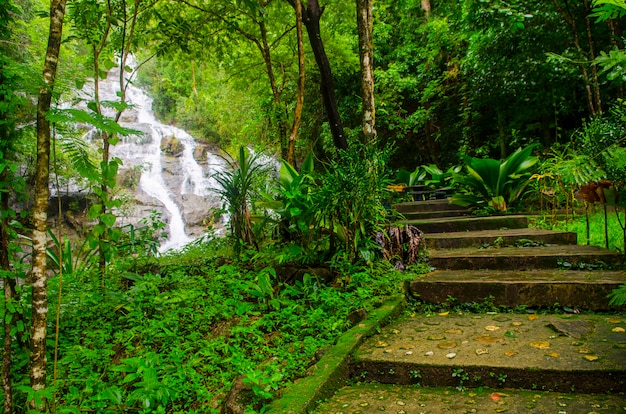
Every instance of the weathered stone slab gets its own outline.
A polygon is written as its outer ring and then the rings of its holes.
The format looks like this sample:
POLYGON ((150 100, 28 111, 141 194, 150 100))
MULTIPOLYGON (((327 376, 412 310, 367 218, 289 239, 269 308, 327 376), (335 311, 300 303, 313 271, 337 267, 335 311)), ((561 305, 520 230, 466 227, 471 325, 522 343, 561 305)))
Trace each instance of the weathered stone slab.
POLYGON ((570 394, 535 391, 531 392, 508 389, 472 389, 409 387, 373 383, 364 383, 341 388, 335 396, 318 407, 316 412, 320 414, 355 413, 367 414, 394 413, 544 413, 616 413, 626 411, 626 399, 621 395, 570 394))
POLYGON ((437 270, 409 283, 409 293, 427 303, 445 303, 449 297, 455 298, 457 303, 472 302, 482 303, 486 298, 496 306, 514 307, 523 305, 531 307, 551 307, 556 303, 572 308, 601 311, 610 309, 608 295, 626 281, 626 271, 579 271, 547 270, 517 271, 481 270, 477 271, 447 270, 437 270))
POLYGON ((393 205, 394 209, 402 214, 414 212, 425 211, 443 211, 458 210, 463 208, 449 202, 449 199, 441 199, 439 200, 429 200, 425 201, 409 202, 400 203, 393 205))
POLYGON ((527 228, 528 221, 526 216, 511 215, 505 216, 473 217, 457 217, 447 218, 449 217, 431 219, 417 220, 404 220, 400 222, 403 224, 408 224, 416 226, 426 234, 431 233, 457 232, 483 230, 497 230, 507 228, 527 228))
POLYGON ((432 233, 426 234, 426 244, 429 249, 448 249, 465 248, 487 246, 494 248, 505 246, 541 244, 546 245, 552 244, 571 245, 577 244, 577 234, 573 232, 555 231, 527 228, 520 229, 490 230, 484 230, 461 232, 432 233))
POLYGON ((528 247, 519 248, 513 247, 507 247, 495 249, 477 249, 473 248, 465 249, 429 250, 429 258, 431 266, 440 269, 461 269, 476 270, 480 269, 513 270, 552 269, 558 268, 560 264, 568 263, 571 267, 581 263, 592 264, 602 263, 614 265, 620 264, 624 258, 614 251, 594 246, 558 246, 528 247))
POLYGON ((403 385, 419 383, 426 386, 504 387, 518 389, 591 393, 626 392, 626 319, 619 316, 593 315, 487 314, 462 314, 442 313, 438 315, 415 315, 396 322, 384 328, 381 333, 369 339, 355 353, 351 367, 352 377, 366 380, 403 385), (581 325, 590 324, 595 329, 585 331, 585 338, 578 339, 558 334, 549 327, 575 321, 581 325), (440 323, 436 325, 424 323, 434 320, 440 323), (447 344, 444 348, 437 346, 441 343, 447 344), (441 339, 428 341, 428 337, 441 339), (377 347, 382 342, 385 346, 377 347))

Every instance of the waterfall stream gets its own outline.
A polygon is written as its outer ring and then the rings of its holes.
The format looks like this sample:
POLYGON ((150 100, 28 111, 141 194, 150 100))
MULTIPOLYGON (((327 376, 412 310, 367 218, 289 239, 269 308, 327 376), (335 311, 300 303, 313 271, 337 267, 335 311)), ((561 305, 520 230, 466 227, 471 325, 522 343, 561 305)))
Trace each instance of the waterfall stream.
MULTIPOLYGON (((137 209, 141 210, 134 219, 125 217, 130 222, 137 221, 153 210, 161 211, 167 224, 168 239, 162 242, 160 251, 179 248, 200 235, 211 215, 211 209, 219 208, 220 202, 216 193, 212 191, 217 185, 216 181, 210 178, 212 174, 225 168, 225 164, 221 158, 204 147, 198 152, 198 144, 194 138, 182 129, 159 122, 152 111, 152 100, 145 92, 133 85, 128 85, 126 96, 130 107, 123 113, 120 124, 126 127, 142 131, 144 135, 125 137, 116 145, 111 148, 111 154, 123 160, 121 170, 130 171, 141 169, 141 176, 136 194, 137 201, 137 209), (163 142, 173 142, 183 149, 175 154, 163 152, 163 142), (192 226, 194 235, 188 234, 192 226), (190 223, 185 217, 192 219, 190 223)), ((102 100, 118 101, 117 94, 119 90, 119 69, 114 69, 109 72, 107 79, 100 82, 100 95, 102 100)))

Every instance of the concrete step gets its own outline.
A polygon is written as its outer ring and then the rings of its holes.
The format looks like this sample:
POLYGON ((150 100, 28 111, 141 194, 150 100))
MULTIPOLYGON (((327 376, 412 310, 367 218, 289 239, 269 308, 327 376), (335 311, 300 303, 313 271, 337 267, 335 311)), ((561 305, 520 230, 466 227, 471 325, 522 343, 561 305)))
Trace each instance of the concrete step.
POLYGON ((412 212, 404 213, 403 215, 406 220, 421 220, 434 218, 455 217, 468 216, 469 212, 466 210, 444 210, 440 211, 424 211, 412 212))
POLYGON ((430 233, 426 234, 426 244, 428 248, 437 249, 445 249, 477 247, 496 244, 502 246, 507 246, 529 244, 535 243, 542 244, 554 244, 575 245, 577 242, 577 234, 574 232, 554 231, 528 228, 520 229, 492 230, 485 230, 462 232, 430 233))
MULTIPOLYGON (((508 389, 469 389, 462 387, 450 387, 446 388, 403 386, 373 383, 360 383, 339 389, 335 396, 318 406, 315 412, 319 414, 356 413, 366 414, 395 413, 415 414, 424 413, 505 413, 509 414, 536 413, 552 414, 561 413, 576 414, 601 413, 616 413, 626 411, 626 400, 623 395, 573 394, 532 391, 533 392, 508 389)), ((416 385, 420 379, 416 378, 416 385)))
POLYGON ((481 303, 486 300, 497 306, 515 307, 525 305, 529 307, 549 307, 557 304, 571 308, 598 311, 610 309, 608 295, 615 289, 626 282, 626 271, 583 271, 549 270, 518 271, 510 270, 500 271, 496 270, 437 270, 409 283, 409 292, 411 296, 428 303, 444 303, 450 298, 454 298, 456 303, 476 302, 481 303))
POLYGON ((381 333, 370 338, 355 352, 349 368, 352 378, 389 384, 409 385, 418 383, 424 386, 483 387, 581 393, 626 393, 626 322, 623 316, 605 315, 570 315, 506 314, 443 314, 413 314, 386 326, 381 333))
POLYGON ((459 210, 464 208, 450 203, 449 199, 440 199, 438 200, 415 201, 409 202, 399 203, 392 206, 398 211, 403 214, 417 212, 444 211, 459 210))
POLYGON ((428 250, 430 265, 437 269, 462 270, 477 270, 481 269, 506 270, 553 269, 562 266, 575 266, 592 265, 600 263, 615 265, 621 264, 623 256, 614 251, 594 246, 573 246, 551 245, 539 247, 511 247, 480 249, 475 248, 455 249, 428 250))
POLYGON ((470 217, 438 218, 417 220, 403 220, 399 223, 414 225, 426 234, 431 233, 458 232, 484 230, 493 230, 517 228, 526 228, 528 223, 526 216, 516 215, 508 215, 506 216, 470 217))

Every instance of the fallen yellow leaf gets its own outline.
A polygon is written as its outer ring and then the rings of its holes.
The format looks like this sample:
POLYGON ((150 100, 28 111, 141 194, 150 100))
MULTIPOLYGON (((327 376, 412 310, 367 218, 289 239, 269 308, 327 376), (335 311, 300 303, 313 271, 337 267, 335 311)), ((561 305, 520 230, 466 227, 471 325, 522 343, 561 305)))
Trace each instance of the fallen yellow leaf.
POLYGON ((478 337, 474 338, 474 340, 479 342, 486 343, 490 343, 505 342, 504 338, 500 337, 497 337, 485 336, 483 337, 478 337))
POLYGON ((583 358, 589 361, 595 361, 599 359, 599 357, 595 355, 584 355, 583 358))
POLYGON ((550 357, 556 358, 560 357, 560 354, 557 352, 553 352, 546 355, 550 357))
POLYGON ((442 312, 437 315, 441 316, 447 316, 449 313, 449 311, 445 311, 447 312, 442 312))
POLYGON ((508 351, 503 354, 508 357, 512 357, 512 356, 516 355, 516 352, 510 351, 508 351))
POLYGON ((530 346, 534 348, 542 350, 547 349, 550 347, 550 343, 546 341, 535 341, 530 343, 530 346))
POLYGON ((498 326, 489 325, 491 326, 487 326, 486 325, 485 330, 490 331, 496 331, 500 329, 498 326))
POLYGON ((612 332, 621 333, 626 332, 626 329, 625 329, 621 327, 617 327, 613 329, 612 328, 612 332))
POLYGON ((530 314, 532 315, 528 315, 528 319, 531 321, 539 319, 540 316, 535 314, 530 314))

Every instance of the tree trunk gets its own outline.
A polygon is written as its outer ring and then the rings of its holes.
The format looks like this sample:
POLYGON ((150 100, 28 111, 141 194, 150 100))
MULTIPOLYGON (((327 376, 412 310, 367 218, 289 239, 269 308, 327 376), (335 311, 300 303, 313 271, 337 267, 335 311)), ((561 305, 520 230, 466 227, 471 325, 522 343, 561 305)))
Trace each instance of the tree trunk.
MULTIPOLYGON (((585 61, 588 57, 580 43, 578 32, 578 26, 574 15, 572 14, 567 0, 564 1, 564 8, 559 4, 558 0, 553 0, 554 4, 565 20, 571 27, 574 45, 580 56, 585 61)), ((583 62, 579 64, 585 84, 585 89, 587 97, 587 102, 589 110, 591 116, 596 116, 598 108, 596 106, 588 71, 587 64, 583 62)))
MULTIPOLYGON (((8 305, 15 302, 15 279, 10 277, 3 277, 4 289, 5 314, 4 325, 3 358, 2 373, 4 396, 4 414, 11 414, 13 411, 13 399, 11 375, 11 367, 12 339, 11 330, 14 324, 14 312, 9 311, 8 305)), ((9 247, 8 220, 7 216, 3 214, 0 220, 0 268, 8 273, 10 269, 9 247)), ((8 193, 4 191, 0 193, 0 210, 7 213, 9 208, 8 197, 8 193)), ((0 182, 6 183, 8 179, 8 170, 6 167, 0 175, 0 182)))
POLYGON ((330 64, 321 38, 319 22, 324 9, 319 6, 318 0, 307 0, 307 6, 303 12, 303 21, 306 27, 314 56, 320 72, 321 80, 321 92, 335 146, 339 149, 348 149, 348 144, 344 132, 334 92, 334 86, 330 64))
POLYGON ((305 62, 303 38, 302 23, 303 15, 302 4, 302 0, 295 0, 296 24, 298 55, 298 67, 299 73, 296 106, 294 112, 294 117, 292 129, 288 141, 287 157, 286 158, 287 162, 293 166, 295 166, 295 146, 301 121, 304 102, 305 84, 305 62))
POLYGON ((421 6, 425 13, 426 19, 428 20, 430 16, 431 12, 431 4, 430 0, 421 0, 421 6))
MULTIPOLYGON (((46 348, 48 307, 47 296, 47 256, 46 252, 47 242, 46 228, 49 191, 50 124, 46 117, 50 108, 62 38, 63 23, 65 12, 66 0, 52 0, 50 4, 50 27, 48 43, 43 71, 43 78, 45 85, 40 88, 37 109, 37 157, 35 177, 33 216, 33 262, 31 278, 32 286, 32 322, 30 368, 30 383, 34 391, 40 391, 46 387, 46 348)), ((43 411, 44 407, 36 405, 32 400, 29 408, 36 410, 43 411)))
POLYGON ((597 65, 593 63, 596 57, 595 52, 594 41, 591 29, 591 21, 589 16, 591 13, 587 0, 583 1, 585 12, 585 17, 586 31, 589 49, 589 60, 591 62, 591 71, 593 90, 593 95, 596 109, 599 116, 602 116, 603 111, 602 108, 602 103, 598 76, 597 65))
POLYGON ((375 119, 374 71, 373 56, 373 0, 356 0, 357 7, 357 20, 359 43, 359 49, 361 72, 361 80, 363 93, 362 98, 362 104, 363 116, 362 125, 365 138, 365 142, 372 142, 376 140, 375 119))

